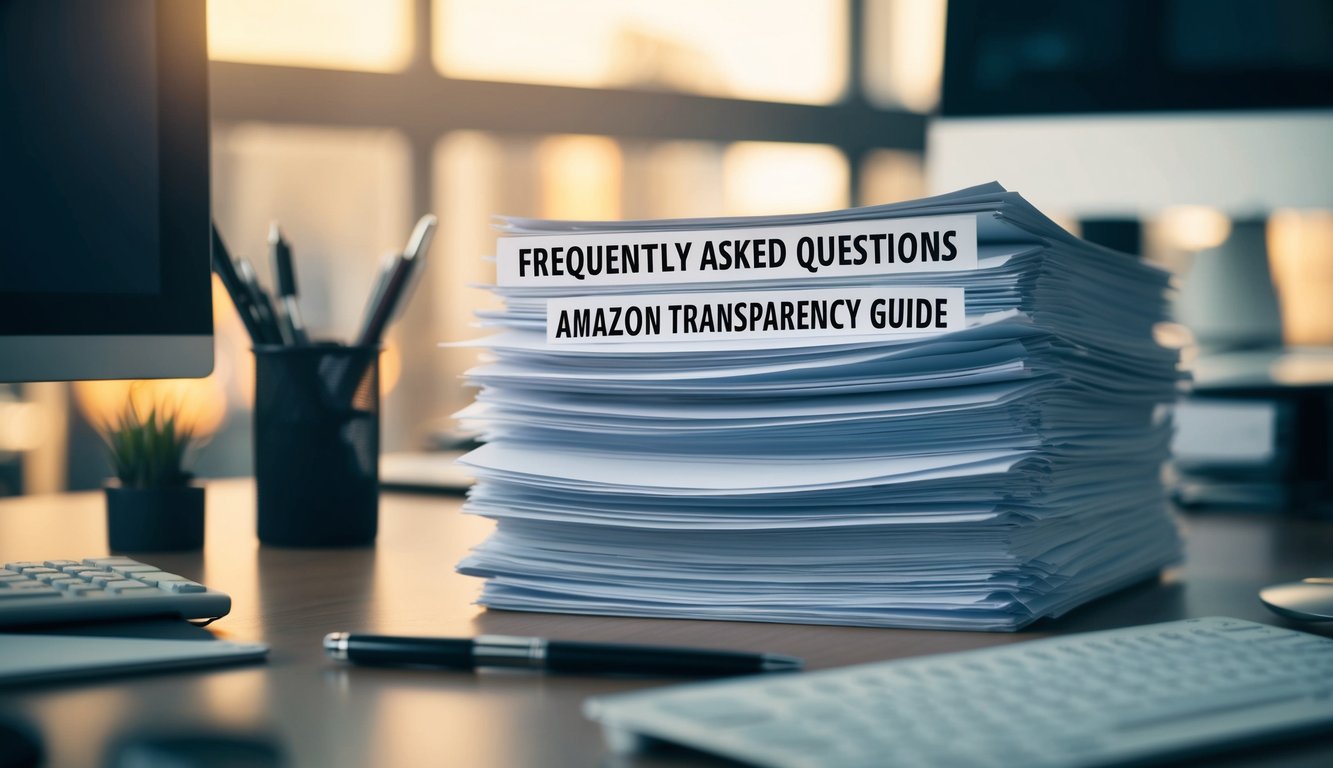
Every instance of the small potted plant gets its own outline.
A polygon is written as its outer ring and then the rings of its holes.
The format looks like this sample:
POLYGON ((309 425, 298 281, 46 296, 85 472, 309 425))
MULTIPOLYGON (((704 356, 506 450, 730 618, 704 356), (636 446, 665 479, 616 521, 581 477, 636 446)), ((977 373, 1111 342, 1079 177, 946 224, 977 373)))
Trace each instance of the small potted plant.
POLYGON ((203 545, 205 497, 203 487, 191 484, 192 474, 185 469, 186 454, 193 442, 192 428, 180 422, 178 409, 156 404, 143 413, 130 401, 120 415, 102 429, 116 476, 106 487, 108 537, 110 549, 115 552, 199 550, 203 545))

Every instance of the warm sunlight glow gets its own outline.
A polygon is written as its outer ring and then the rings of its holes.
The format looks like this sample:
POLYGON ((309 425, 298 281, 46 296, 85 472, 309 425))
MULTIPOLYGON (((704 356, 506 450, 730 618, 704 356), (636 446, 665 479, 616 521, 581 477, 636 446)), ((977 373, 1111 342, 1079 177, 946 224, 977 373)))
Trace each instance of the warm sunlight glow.
POLYGON ((738 98, 820 104, 831 103, 841 96, 846 84, 847 3, 843 0, 675 0, 671 2, 626 2, 614 0, 434 0, 434 63, 449 77, 575 86, 670 90, 738 98))
POLYGON ((380 356, 379 363, 379 381, 381 398, 385 397, 393 390, 400 380, 402 372, 402 356, 398 342, 390 340, 385 346, 380 356))
POLYGON ((1333 210, 1278 210, 1268 220, 1267 239, 1272 276, 1278 294, 1285 342, 1294 345, 1333 345, 1333 210))
POLYGON ((644 154, 646 176, 640 176, 636 191, 645 208, 631 214, 631 218, 677 218, 715 215, 723 209, 723 179, 722 161, 725 145, 711 142, 691 141, 667 141, 655 145, 644 154))
POLYGON ((1216 247, 1226 241, 1231 231, 1231 220, 1221 211, 1211 207, 1194 205, 1182 205, 1168 208, 1162 211, 1159 219, 1165 240, 1174 248, 1185 251, 1198 251, 1216 247))
POLYGON ((555 136, 544 140, 537 146, 537 158, 541 176, 540 184, 543 217, 558 219, 611 219, 620 217, 622 166, 621 152, 616 142, 605 137, 587 136, 555 136))
POLYGON ((157 405, 179 406, 181 421, 192 426, 195 436, 206 437, 215 433, 224 421, 227 408, 225 391, 216 373, 204 379, 181 379, 138 381, 81 381, 74 384, 75 401, 81 412, 92 425, 100 427, 116 419, 130 400, 142 414, 157 405))
POLYGON ((895 150, 872 150, 865 155, 862 166, 859 204, 872 205, 898 202, 922 197, 927 194, 925 175, 922 156, 918 153, 895 150))
POLYGON ((253 63, 385 72, 401 70, 410 59, 412 42, 412 0, 215 0, 208 4, 209 50, 212 59, 253 63))
POLYGON ((946 0, 867 0, 864 48, 864 78, 868 98, 878 106, 903 108, 917 112, 931 112, 938 104, 942 77, 946 8, 946 0))
POLYGON ((279 221, 292 246, 304 319, 314 340, 348 340, 359 329, 368 286, 373 282, 383 252, 402 247, 415 221, 409 201, 412 173, 408 140, 399 130, 370 128, 342 128, 254 123, 241 123, 213 127, 213 215, 234 257, 249 257, 266 285, 273 285, 266 238, 270 222, 279 221))
MULTIPOLYGON (((515 186, 529 187, 506 182, 504 144, 492 134, 462 130, 448 135, 435 146, 433 169, 433 207, 441 217, 434 250, 441 255, 436 267, 428 270, 422 281, 430 281, 432 323, 430 341, 458 341, 482 335, 472 324, 475 309, 498 309, 503 305, 496 295, 475 286, 495 284, 494 262, 483 258, 494 254, 496 235, 489 225, 490 217, 497 213, 520 212, 511 201, 515 186)), ((426 366, 438 382, 422 412, 433 415, 454 413, 472 400, 474 391, 461 386, 459 374, 477 363, 477 349, 443 348, 416 355, 413 365, 426 366)))
POLYGON ((255 367, 250 337, 220 279, 213 275, 213 299, 215 366, 213 375, 221 380, 224 396, 229 403, 242 403, 246 409, 252 408, 255 367))
MULTIPOLYGON (((244 329, 219 279, 214 275, 212 281, 212 296, 215 331, 214 370, 207 378, 190 379, 127 381, 80 381, 73 384, 74 400, 83 416, 95 427, 99 427, 118 417, 131 399, 142 413, 157 404, 179 407, 184 422, 192 425, 196 436, 205 438, 215 434, 225 421, 228 409, 228 392, 237 376, 237 361, 250 357, 244 329)), ((253 365, 245 371, 247 390, 253 377, 253 365)))
POLYGON ((729 215, 756 215, 821 211, 845 207, 849 204, 848 195, 848 166, 845 156, 833 146, 763 142, 738 142, 727 148, 723 156, 725 213, 729 215))
POLYGON ((49 415, 39 404, 10 399, 6 393, 0 393, 0 454, 8 452, 26 452, 41 446, 47 439, 47 428, 50 422, 49 415))

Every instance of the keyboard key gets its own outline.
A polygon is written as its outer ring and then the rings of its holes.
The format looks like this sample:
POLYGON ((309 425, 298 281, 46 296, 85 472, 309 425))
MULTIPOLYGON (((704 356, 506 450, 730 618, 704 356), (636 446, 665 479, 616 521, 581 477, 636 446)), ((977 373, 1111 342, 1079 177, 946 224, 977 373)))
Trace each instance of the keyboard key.
POLYGON ((662 704, 660 709, 678 717, 695 720, 713 727, 725 727, 748 726, 772 720, 775 713, 766 707, 752 705, 742 699, 726 698, 706 699, 693 699, 681 704, 671 702, 662 704))
POLYGON ((32 579, 23 578, 17 581, 7 582, 3 585, 3 588, 14 590, 24 590, 41 589, 49 586, 32 579))
POLYGON ((160 570, 155 567, 139 563, 131 564, 114 564, 109 566, 110 571, 124 575, 136 574, 142 572, 156 572, 160 570))
POLYGON ((1197 718, 1207 713, 1240 710, 1253 706, 1280 703, 1305 699, 1309 693, 1309 685, 1294 681, 1288 684, 1267 684, 1261 695, 1249 688, 1230 691, 1210 691, 1205 699, 1195 696, 1172 696, 1156 701, 1149 701, 1129 712, 1114 718, 1118 727, 1123 730, 1142 728, 1156 728, 1167 722, 1197 718))
POLYGON ((177 594, 190 593, 197 593, 206 591, 206 587, 199 583, 188 581, 180 581, 164 580, 157 582, 156 586, 164 591, 177 594))
POLYGON ((114 557, 90 558, 86 558, 82 561, 84 565, 97 566, 124 565, 130 565, 137 564, 139 562, 127 557, 116 556, 114 557))
POLYGON ((163 615, 176 615, 186 619, 211 619, 226 615, 230 607, 230 597, 178 574, 165 573, 156 567, 125 556, 106 555, 84 559, 65 558, 1 561, 0 574, 0 633, 25 625, 127 619, 163 615))
POLYGON ((128 580, 114 582, 110 582, 105 585, 105 590, 113 594, 138 593, 156 593, 157 590, 148 585, 128 580))
POLYGON ((1011 765, 1071 768, 1166 756, 1187 748, 1238 740, 1255 741, 1297 727, 1333 727, 1333 642, 1308 634, 1231 619, 1206 619, 1040 640, 975 652, 850 667, 775 679, 761 677, 592 700, 590 715, 622 732, 650 734, 663 740, 711 749, 744 762, 765 765, 1011 765))
POLYGON ((182 582, 187 582, 192 581, 181 575, 159 571, 155 572, 146 572, 134 574, 134 578, 148 584, 156 586, 163 582, 169 582, 173 581, 182 582))
POLYGON ((13 599, 59 596, 59 591, 53 588, 48 585, 32 582, 34 586, 30 588, 20 588, 0 589, 0 601, 5 601, 13 599))

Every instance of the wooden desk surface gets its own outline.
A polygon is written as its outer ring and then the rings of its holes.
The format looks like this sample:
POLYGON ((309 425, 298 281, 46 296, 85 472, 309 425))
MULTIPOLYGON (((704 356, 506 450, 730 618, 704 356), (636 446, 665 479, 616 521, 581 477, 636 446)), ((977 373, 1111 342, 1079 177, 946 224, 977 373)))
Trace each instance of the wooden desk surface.
MULTIPOLYGON (((668 754, 623 761, 607 756, 597 728, 580 716, 580 703, 589 696, 670 682, 549 676, 519 672, 462 673, 343 667, 325 660, 320 645, 324 633, 337 630, 408 634, 467 635, 486 632, 574 639, 706 646, 794 654, 818 668, 1017 642, 1045 635, 1220 614, 1283 625, 1259 604, 1255 591, 1268 583, 1333 573, 1333 524, 1254 515, 1186 517, 1188 560, 1183 568, 1018 634, 1002 634, 592 617, 484 611, 473 605, 479 582, 453 572, 454 563, 489 532, 490 522, 460 514, 458 498, 387 493, 381 503, 381 535, 374 549, 300 550, 260 547, 255 536, 253 486, 247 480, 209 483, 206 550, 201 554, 144 555, 141 559, 230 593, 234 610, 211 627, 222 638, 270 643, 273 652, 266 664, 32 687, 0 694, 0 713, 22 717, 41 729, 51 766, 99 765, 109 742, 125 732, 146 727, 219 728, 270 735, 297 766, 534 766, 589 765, 643 766, 699 764, 700 757, 668 754)), ((92 493, 0 500, 0 560, 87 557, 107 551, 102 496, 92 493)), ((1333 745, 1309 741, 1274 749, 1237 753, 1208 765, 1333 765, 1333 745)))

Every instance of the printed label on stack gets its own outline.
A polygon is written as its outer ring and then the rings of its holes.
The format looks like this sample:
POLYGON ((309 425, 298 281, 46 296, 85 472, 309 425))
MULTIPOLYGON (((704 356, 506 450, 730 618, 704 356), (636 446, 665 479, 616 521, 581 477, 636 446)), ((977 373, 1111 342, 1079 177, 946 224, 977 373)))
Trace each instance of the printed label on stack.
POLYGON ((781 291, 710 292, 573 297, 548 300, 546 326, 548 344, 708 341, 751 339, 810 339, 812 343, 826 343, 844 337, 848 343, 869 338, 935 334, 963 329, 967 325, 963 287, 877 286, 781 291))
POLYGON ((939 273, 971 270, 977 267, 976 218, 972 215, 951 215, 758 228, 501 237, 497 243, 497 284, 501 287, 541 287, 703 283, 871 275, 939 273))

